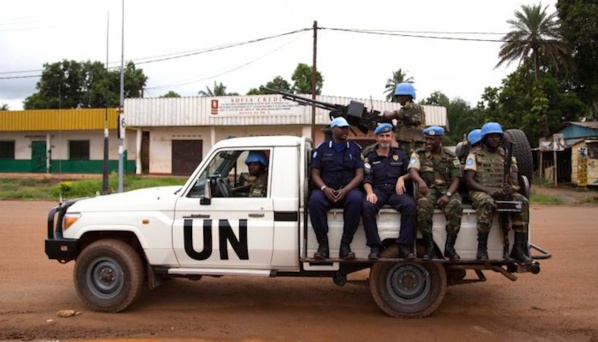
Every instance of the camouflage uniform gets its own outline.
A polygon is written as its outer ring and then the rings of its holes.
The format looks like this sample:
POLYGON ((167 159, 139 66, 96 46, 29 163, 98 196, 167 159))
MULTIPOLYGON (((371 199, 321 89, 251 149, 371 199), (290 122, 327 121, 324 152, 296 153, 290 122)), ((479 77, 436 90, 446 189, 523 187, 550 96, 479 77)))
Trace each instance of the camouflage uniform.
MULTIPOLYGON (((429 189, 427 197, 418 193, 417 204, 417 228, 423 234, 432 234, 433 217, 435 204, 439 198, 446 194, 451 183, 456 178, 460 178, 460 164, 454 153, 443 147, 440 155, 433 155, 425 149, 419 149, 412 154, 409 167, 418 170, 421 177, 426 183, 429 189)), ((457 235, 460 230, 463 208, 460 195, 457 192, 450 197, 450 201, 442 208, 447 220, 446 230, 448 235, 457 235)))
MULTIPOLYGON (((475 179, 481 186, 492 188, 501 188, 504 182, 504 170, 505 150, 500 146, 496 152, 492 153, 485 146, 473 148, 468 155, 464 171, 475 171, 475 179)), ((492 225, 492 221, 496 211, 496 204, 494 198, 484 192, 476 191, 473 190, 468 193, 477 214, 478 232, 487 233, 492 225)), ((518 193, 512 193, 512 200, 519 201, 523 204, 523 210, 519 213, 512 213, 512 226, 516 232, 526 232, 526 226, 529 221, 529 204, 526 198, 518 193)), ((511 165, 511 172, 518 172, 516 159, 513 157, 511 165)))
POLYGON ((252 182, 249 193, 249 197, 266 197, 267 193, 267 188, 268 176, 267 172, 264 172, 263 174, 259 176, 252 182))
POLYGON ((408 102, 397 111, 397 130, 396 139, 399 145, 399 147, 409 155, 418 149, 424 147, 425 137, 423 133, 426 124, 425 113, 423 107, 413 102, 408 102))

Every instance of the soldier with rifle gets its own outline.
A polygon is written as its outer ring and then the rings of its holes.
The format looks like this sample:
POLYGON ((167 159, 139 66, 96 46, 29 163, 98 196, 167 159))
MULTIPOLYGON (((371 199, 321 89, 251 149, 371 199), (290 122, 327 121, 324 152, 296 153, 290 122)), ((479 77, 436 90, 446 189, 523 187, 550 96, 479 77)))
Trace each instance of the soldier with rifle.
POLYGON ((517 184, 518 173, 517 162, 500 144, 503 137, 503 131, 501 125, 495 122, 488 122, 481 127, 482 146, 471 150, 466 160, 464 178, 470 191, 469 196, 476 211, 478 226, 478 246, 476 260, 488 260, 487 243, 492 221, 497 209, 497 205, 506 198, 519 203, 520 211, 510 213, 515 237, 515 241, 510 256, 520 263, 530 263, 528 243, 529 205, 526 198, 515 191, 519 188, 517 184))

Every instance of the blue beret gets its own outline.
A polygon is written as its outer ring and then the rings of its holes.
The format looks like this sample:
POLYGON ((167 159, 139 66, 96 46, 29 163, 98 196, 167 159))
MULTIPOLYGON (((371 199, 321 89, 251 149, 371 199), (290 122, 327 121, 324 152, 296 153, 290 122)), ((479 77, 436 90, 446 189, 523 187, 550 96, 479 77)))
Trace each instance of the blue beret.
POLYGON ((392 125, 388 123, 384 123, 379 125, 378 125, 374 131, 374 134, 378 134, 391 132, 392 130, 392 125))
POLYGON ((444 130, 442 127, 436 126, 431 126, 427 128, 422 132, 427 136, 443 136, 444 134, 444 130))
POLYGON ((331 128, 338 127, 348 127, 350 126, 346 119, 342 117, 338 117, 334 119, 333 119, 330 124, 331 128))

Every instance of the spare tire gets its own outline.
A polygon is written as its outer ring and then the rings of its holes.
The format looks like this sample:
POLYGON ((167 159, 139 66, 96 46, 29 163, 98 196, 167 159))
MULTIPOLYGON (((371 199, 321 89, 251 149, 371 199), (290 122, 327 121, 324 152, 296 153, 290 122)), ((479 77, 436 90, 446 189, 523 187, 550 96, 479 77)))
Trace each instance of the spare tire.
MULTIPOLYGON (((529 197, 529 188, 531 184, 533 172, 533 157, 531 147, 525 134, 522 130, 516 129, 509 129, 504 132, 505 141, 512 142, 512 155, 516 158, 519 170, 519 176, 525 176, 529 183, 527 191, 529 197)), ((522 183, 521 178, 519 183, 522 183)))

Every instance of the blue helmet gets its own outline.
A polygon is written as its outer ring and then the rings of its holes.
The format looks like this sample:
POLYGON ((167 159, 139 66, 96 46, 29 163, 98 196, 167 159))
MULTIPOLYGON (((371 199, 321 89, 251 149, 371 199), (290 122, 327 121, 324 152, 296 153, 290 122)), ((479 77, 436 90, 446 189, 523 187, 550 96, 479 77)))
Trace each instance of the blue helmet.
POLYGON ((266 156, 263 152, 259 151, 251 151, 248 155, 245 161, 245 162, 248 166, 251 163, 256 162, 261 164, 265 167, 269 166, 268 165, 268 160, 266 156))
POLYGON ((471 131, 470 131, 467 136, 467 141, 472 145, 473 145, 481 141, 482 140, 481 129, 475 129, 471 131))
POLYGON ((500 124, 495 122, 489 122, 485 124, 484 124, 481 129, 481 138, 483 139, 486 135, 496 133, 501 135, 502 137, 503 133, 503 132, 502 128, 500 124))
POLYGON ((411 96, 414 100, 416 99, 416 95, 414 86, 410 83, 401 83, 396 86, 395 90, 394 95, 407 95, 411 96))

